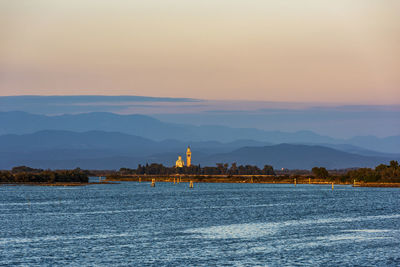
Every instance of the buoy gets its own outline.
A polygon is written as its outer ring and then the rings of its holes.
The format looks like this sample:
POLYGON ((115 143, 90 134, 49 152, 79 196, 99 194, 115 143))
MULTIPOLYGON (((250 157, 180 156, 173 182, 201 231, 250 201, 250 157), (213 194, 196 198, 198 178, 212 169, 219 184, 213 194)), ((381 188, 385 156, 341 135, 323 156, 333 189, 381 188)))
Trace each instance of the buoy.
POLYGON ((190 181, 189 186, 189 188, 194 188, 193 183, 193 181, 190 181))
POLYGON ((155 187, 155 179, 153 178, 152 180, 151 187, 155 187))

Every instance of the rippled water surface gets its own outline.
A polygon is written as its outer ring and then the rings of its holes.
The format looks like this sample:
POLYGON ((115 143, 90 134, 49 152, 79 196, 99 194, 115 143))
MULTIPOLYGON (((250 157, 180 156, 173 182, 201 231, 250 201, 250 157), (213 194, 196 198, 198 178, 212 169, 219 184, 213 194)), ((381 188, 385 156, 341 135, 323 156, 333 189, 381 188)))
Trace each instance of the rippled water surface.
POLYGON ((336 186, 333 192, 329 186, 305 185, 249 184, 195 184, 195 188, 191 190, 188 184, 157 183, 155 188, 151 188, 149 183, 124 182, 116 185, 96 185, 75 187, 0 186, 0 265, 19 265, 28 266, 81 265, 124 266, 162 265, 185 266, 236 265, 240 266, 259 265, 277 266, 284 265, 400 265, 400 189, 380 188, 354 188, 347 186, 336 186))

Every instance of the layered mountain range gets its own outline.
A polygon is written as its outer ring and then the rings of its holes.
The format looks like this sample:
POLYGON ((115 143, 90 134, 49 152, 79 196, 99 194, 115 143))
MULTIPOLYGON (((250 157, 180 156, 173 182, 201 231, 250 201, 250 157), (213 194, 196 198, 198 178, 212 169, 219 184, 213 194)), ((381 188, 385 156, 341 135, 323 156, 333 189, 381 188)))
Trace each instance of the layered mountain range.
POLYGON ((399 151, 400 137, 379 138, 373 137, 357 137, 346 140, 340 140, 306 131, 292 133, 275 131, 265 131, 248 128, 232 128, 212 125, 200 126, 166 123, 145 115, 121 115, 110 113, 94 113, 54 116, 36 115, 23 112, 1 112, 0 117, 0 169, 8 169, 17 165, 26 165, 39 168, 53 168, 118 169, 122 167, 135 167, 139 164, 154 163, 162 163, 169 166, 173 165, 178 155, 183 155, 188 144, 192 147, 194 164, 211 165, 218 163, 228 163, 249 164, 261 166, 268 164, 276 168, 309 169, 315 166, 324 166, 331 169, 358 167, 372 167, 378 164, 400 159, 400 155, 392 152, 399 151))
POLYGON ((186 142, 205 141, 209 141, 230 142, 243 139, 272 144, 288 143, 309 144, 336 145, 350 145, 364 149, 373 150, 385 153, 400 153, 400 136, 393 136, 384 138, 380 138, 373 136, 358 136, 348 139, 337 139, 330 137, 317 134, 311 131, 284 132, 278 131, 267 131, 251 128, 236 128, 214 125, 208 125, 196 126, 188 124, 166 123, 145 115, 121 115, 112 113, 96 112, 77 114, 56 115, 56 116, 37 115, 24 112, 14 111, 16 112, 0 112, 0 135, 11 134, 27 134, 45 130, 58 130, 78 132, 95 131, 118 132, 147 138, 158 141, 169 139, 173 139, 186 142))

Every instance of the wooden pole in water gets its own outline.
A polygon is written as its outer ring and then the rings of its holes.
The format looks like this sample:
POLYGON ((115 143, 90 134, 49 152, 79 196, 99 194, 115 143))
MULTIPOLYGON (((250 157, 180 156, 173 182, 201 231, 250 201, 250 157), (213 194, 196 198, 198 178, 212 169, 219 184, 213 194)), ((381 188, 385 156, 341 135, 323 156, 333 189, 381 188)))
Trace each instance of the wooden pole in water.
POLYGON ((254 183, 253 178, 252 176, 251 179, 251 183, 254 183))
POLYGON ((176 184, 176 178, 174 177, 173 183, 176 184))
POLYGON ((139 183, 141 183, 141 177, 139 177, 139 183))
POLYGON ((152 180, 151 187, 155 187, 155 179, 153 178, 152 180))
POLYGON ((311 184, 311 178, 309 178, 309 184, 311 184))
POLYGON ((334 190, 334 183, 332 181, 332 190, 334 190))
POLYGON ((298 185, 297 184, 297 180, 298 179, 294 178, 294 186, 298 185))
POLYGON ((189 188, 193 189, 194 188, 193 183, 193 181, 190 181, 189 188))

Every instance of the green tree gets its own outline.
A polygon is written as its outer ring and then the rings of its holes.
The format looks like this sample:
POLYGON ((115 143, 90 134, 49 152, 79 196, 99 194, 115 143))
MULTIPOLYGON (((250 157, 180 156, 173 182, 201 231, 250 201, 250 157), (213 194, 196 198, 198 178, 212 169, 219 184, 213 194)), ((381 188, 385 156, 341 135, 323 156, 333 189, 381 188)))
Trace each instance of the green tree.
POLYGON ((314 167, 313 169, 312 167, 312 172, 315 177, 317 178, 324 179, 329 177, 329 174, 327 170, 325 169, 327 168, 321 167, 314 167))

